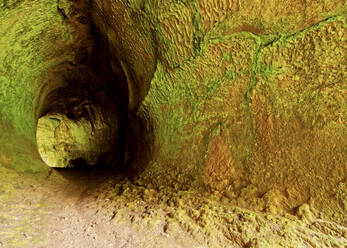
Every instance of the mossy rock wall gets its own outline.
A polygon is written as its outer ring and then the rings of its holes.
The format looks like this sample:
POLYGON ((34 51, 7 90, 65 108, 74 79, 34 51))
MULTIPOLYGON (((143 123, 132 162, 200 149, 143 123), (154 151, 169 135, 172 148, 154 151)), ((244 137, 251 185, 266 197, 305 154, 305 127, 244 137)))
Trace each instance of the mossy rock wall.
MULTIPOLYGON (((115 73, 121 71, 126 75, 129 98, 128 104, 130 119, 138 119, 130 131, 142 138, 129 166, 135 174, 135 179, 158 188, 171 188, 175 190, 197 189, 201 192, 218 192, 239 206, 272 213, 295 212, 298 206, 308 203, 322 212, 323 217, 345 224, 346 200, 346 150, 347 144, 346 109, 346 18, 347 4, 343 1, 295 1, 273 0, 259 1, 207 0, 178 1, 173 0, 103 1, 87 1, 91 17, 111 52, 110 62, 115 73), (267 198, 275 199, 268 203, 267 198)), ((1 218, 10 224, 14 215, 24 220, 19 226, 27 229, 33 214, 39 230, 41 216, 45 215, 41 200, 35 203, 42 212, 33 210, 29 203, 21 205, 14 199, 22 199, 36 177, 45 182, 48 170, 37 152, 35 136, 37 120, 42 111, 43 100, 49 92, 63 85, 68 61, 76 62, 80 46, 93 47, 93 42, 88 35, 90 30, 85 26, 67 21, 62 13, 69 15, 71 1, 57 1, 32 0, 0 1, 0 179, 2 192, 1 218), (7 212, 10 207, 15 209, 15 214, 7 212)), ((20 248, 20 230, 8 224, 1 234, 9 239, 16 237, 16 246, 20 248)))
POLYGON ((334 1, 311 2, 251 1, 161 1, 154 3, 145 3, 141 13, 147 16, 152 24, 157 44, 158 63, 150 89, 137 114, 148 124, 148 147, 152 157, 149 163, 142 165, 140 157, 134 166, 145 166, 142 177, 161 185, 167 185, 179 188, 202 185, 211 191, 232 192, 240 195, 250 187, 255 188, 253 194, 245 194, 246 202, 239 204, 257 209, 258 201, 249 199, 261 199, 264 194, 275 189, 286 199, 279 207, 289 211, 306 202, 312 203, 331 217, 338 217, 346 210, 345 201, 339 192, 346 179, 346 106, 344 93, 346 84, 346 4, 334 1))

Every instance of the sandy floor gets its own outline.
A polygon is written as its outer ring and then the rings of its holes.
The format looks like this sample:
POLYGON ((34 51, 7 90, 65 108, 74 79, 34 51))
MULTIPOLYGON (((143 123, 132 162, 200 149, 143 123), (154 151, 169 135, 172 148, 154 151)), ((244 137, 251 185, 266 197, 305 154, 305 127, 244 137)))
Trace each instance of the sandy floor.
MULTIPOLYGON (((321 214, 310 206, 305 204, 292 213, 272 214, 268 211, 252 211, 236 206, 236 200, 216 194, 206 194, 194 190, 180 191, 170 187, 157 189, 150 185, 141 185, 141 179, 133 182, 125 177, 106 172, 92 173, 64 171, 52 171, 38 181, 32 181, 28 178, 18 181, 10 188, 4 188, 0 196, 6 199, 0 207, 0 247, 75 248, 107 248, 178 247, 182 248, 201 247, 320 247, 347 247, 347 227, 323 219, 321 214)), ((0 181, 8 186, 12 178, 10 171, 0 171, 8 176, 0 181)))
MULTIPOLYGON (((136 184, 121 176, 110 176, 106 181, 104 176, 90 178, 78 175, 64 176, 70 180, 79 176, 80 180, 65 187, 63 192, 56 192, 56 197, 52 198, 55 207, 51 209, 46 231, 47 235, 41 247, 120 247, 180 247, 184 248, 199 247, 347 247, 347 228, 341 225, 321 219, 318 212, 312 209, 306 204, 300 207, 295 214, 285 214, 278 216, 263 212, 255 212, 237 207, 228 199, 217 195, 205 196, 200 192, 188 191, 178 191, 168 188, 159 190, 136 184)), ((52 177, 58 177, 62 175, 53 173, 52 177)))

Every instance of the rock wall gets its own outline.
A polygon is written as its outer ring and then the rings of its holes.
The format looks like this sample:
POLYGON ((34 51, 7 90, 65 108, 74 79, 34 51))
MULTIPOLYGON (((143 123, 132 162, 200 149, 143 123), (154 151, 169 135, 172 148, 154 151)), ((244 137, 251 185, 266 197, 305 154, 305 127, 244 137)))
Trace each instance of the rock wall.
POLYGON ((179 192, 194 191, 196 195, 215 196, 225 203, 255 211, 278 215, 295 214, 304 215, 307 204, 322 218, 346 225, 347 198, 346 163, 347 132, 346 125, 346 16, 347 6, 344 1, 301 1, 265 0, 261 1, 213 0, 180 1, 176 0, 142 0, 84 1, 2 0, 0 4, 0 186, 1 206, 0 246, 5 241, 13 247, 25 247, 22 232, 31 233, 30 242, 39 242, 49 206, 46 199, 58 188, 69 191, 72 184, 63 173, 48 170, 38 154, 35 135, 38 118, 52 110, 62 111, 61 105, 68 100, 55 94, 60 88, 73 88, 83 82, 93 89, 87 94, 94 94, 102 87, 105 97, 121 108, 115 114, 128 113, 120 127, 128 146, 112 154, 105 161, 120 161, 119 154, 125 157, 128 178, 136 185, 144 185, 161 192, 179 192), (58 98, 56 107, 49 106, 58 98))
POLYGON ((235 203, 257 209, 269 209, 276 212, 293 211, 302 204, 309 202, 329 216, 338 219, 346 209, 346 199, 340 198, 346 184, 346 114, 344 90, 346 78, 346 27, 345 4, 326 1, 318 3, 316 1, 288 3, 276 1, 159 1, 154 3, 144 2, 140 7, 128 5, 149 19, 157 46, 158 61, 150 89, 137 114, 146 123, 148 143, 142 146, 150 156, 150 162, 140 163, 143 157, 139 157, 134 164, 144 171, 140 176, 151 183, 185 189, 190 186, 228 194, 235 203), (264 206, 262 198, 275 190, 282 202, 274 203, 275 207, 264 206))

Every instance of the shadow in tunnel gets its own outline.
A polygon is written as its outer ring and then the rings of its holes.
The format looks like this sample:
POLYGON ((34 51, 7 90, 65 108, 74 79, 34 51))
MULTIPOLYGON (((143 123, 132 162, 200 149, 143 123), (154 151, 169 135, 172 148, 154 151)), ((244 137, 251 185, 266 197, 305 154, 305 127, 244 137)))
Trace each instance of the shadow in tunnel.
POLYGON ((107 18, 103 10, 96 5, 87 5, 83 2, 76 1, 71 4, 69 11, 65 11, 67 20, 71 23, 75 31, 73 35, 75 42, 73 48, 75 52, 74 58, 61 64, 56 68, 52 68, 54 80, 60 82, 60 86, 51 88, 51 86, 46 87, 42 92, 38 116, 42 117, 48 114, 61 114, 73 122, 77 122, 83 118, 88 120, 92 125, 95 120, 95 109, 88 107, 85 103, 98 106, 103 111, 102 115, 106 117, 114 114, 117 121, 117 134, 108 152, 101 154, 96 165, 90 166, 84 157, 74 157, 69 161, 72 168, 60 169, 54 169, 67 180, 75 180, 82 177, 89 181, 93 178, 96 180, 117 175, 122 175, 131 178, 141 173, 146 167, 152 156, 151 149, 154 135, 151 127, 150 118, 140 119, 136 114, 138 106, 129 110, 129 94, 136 98, 131 100, 139 105, 148 92, 151 79, 154 75, 156 56, 154 52, 153 65, 146 67, 153 67, 153 71, 144 76, 135 71, 127 58, 127 54, 120 53, 120 51, 127 51, 126 48, 115 48, 116 44, 123 44, 122 42, 114 41, 114 37, 122 38, 117 34, 117 30, 107 18), (127 69, 122 68, 125 62, 127 69), (138 80, 146 77, 145 81, 138 80), (98 13, 95 17, 92 13, 98 13), (109 32, 113 34, 110 38, 109 32))

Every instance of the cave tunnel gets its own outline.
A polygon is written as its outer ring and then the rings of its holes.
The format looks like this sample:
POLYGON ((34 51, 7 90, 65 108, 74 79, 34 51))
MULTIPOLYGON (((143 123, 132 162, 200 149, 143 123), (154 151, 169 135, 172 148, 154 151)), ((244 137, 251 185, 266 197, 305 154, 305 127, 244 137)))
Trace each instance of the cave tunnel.
POLYGON ((347 247, 346 214, 347 210, 346 153, 347 141, 346 114, 346 4, 342 1, 292 1, 268 0, 262 1, 206 0, 105 0, 1 0, 0 5, 0 247, 36 247, 40 248, 83 247, 100 248, 151 247, 347 247))

